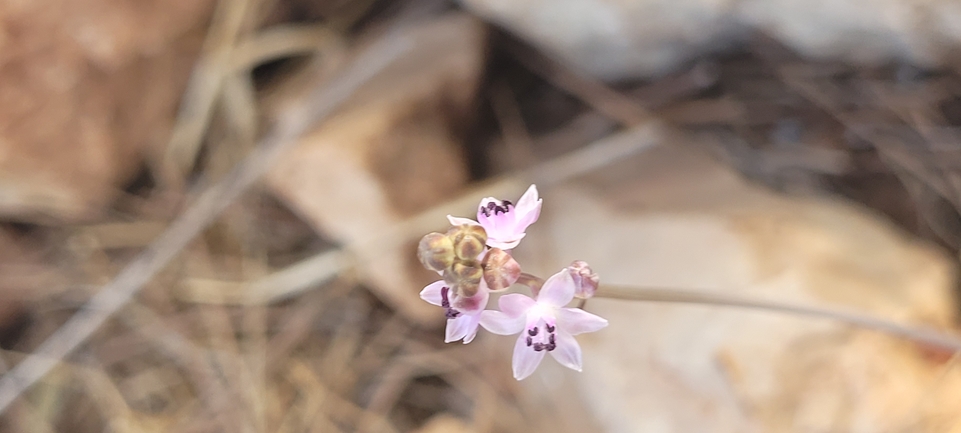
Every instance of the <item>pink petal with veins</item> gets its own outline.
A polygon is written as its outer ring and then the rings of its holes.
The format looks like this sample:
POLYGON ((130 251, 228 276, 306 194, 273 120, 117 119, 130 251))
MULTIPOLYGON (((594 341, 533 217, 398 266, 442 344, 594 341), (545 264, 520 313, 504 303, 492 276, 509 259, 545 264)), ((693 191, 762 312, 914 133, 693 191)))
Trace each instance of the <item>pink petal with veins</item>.
POLYGON ((537 300, 538 303, 548 305, 554 307, 562 307, 568 304, 573 298, 575 290, 575 284, 569 272, 565 269, 549 278, 543 285, 538 295, 537 300))
POLYGON ((537 190, 535 185, 531 185, 516 205, 509 202, 490 197, 485 198, 481 201, 477 214, 477 220, 484 228, 488 236, 488 246, 508 250, 515 248, 526 234, 526 229, 539 218, 542 200, 538 198, 537 190))
POLYGON ((498 304, 501 310, 510 317, 519 317, 525 314, 536 305, 536 302, 528 296, 521 294, 508 294, 500 297, 498 301, 498 304))
POLYGON ((558 328, 556 335, 556 348, 549 352, 559 363, 578 372, 582 371, 582 352, 579 345, 572 335, 566 332, 562 331, 558 328))
POLYGON ((429 303, 438 306, 442 306, 442 296, 441 292, 446 283, 442 280, 440 280, 426 286, 420 293, 420 298, 429 303))
POLYGON ((578 335, 584 333, 597 331, 607 326, 609 321, 598 316, 576 308, 561 308, 556 313, 558 327, 573 335, 578 335))
POLYGON ((522 317, 512 317, 500 311, 492 310, 486 310, 480 314, 480 325, 490 332, 500 335, 512 335, 521 332, 524 328, 525 323, 522 317))
POLYGON ((516 380, 521 380, 531 375, 537 368, 544 356, 544 351, 532 351, 526 344, 526 337, 523 333, 515 344, 512 362, 513 375, 516 380))
MULTIPOLYGON (((465 314, 453 319, 448 319, 445 335, 445 343, 449 343, 455 341, 463 339, 471 332, 471 326, 474 321, 471 316, 465 314)), ((476 325, 473 330, 476 334, 476 325)))

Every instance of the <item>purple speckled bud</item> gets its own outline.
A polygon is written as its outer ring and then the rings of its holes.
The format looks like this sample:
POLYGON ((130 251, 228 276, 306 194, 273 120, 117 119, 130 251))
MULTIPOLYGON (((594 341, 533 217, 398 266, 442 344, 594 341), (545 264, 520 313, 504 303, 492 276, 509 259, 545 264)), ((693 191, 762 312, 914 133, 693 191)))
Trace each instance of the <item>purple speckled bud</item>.
POLYGON ((575 260, 567 269, 573 278, 575 285, 575 297, 581 299, 588 299, 594 296, 598 288, 599 281, 599 277, 585 261, 575 260))
POLYGON ((491 248, 487 253, 483 262, 483 277, 490 290, 495 292, 506 290, 517 281, 521 273, 520 265, 516 262, 509 253, 497 248, 491 248))

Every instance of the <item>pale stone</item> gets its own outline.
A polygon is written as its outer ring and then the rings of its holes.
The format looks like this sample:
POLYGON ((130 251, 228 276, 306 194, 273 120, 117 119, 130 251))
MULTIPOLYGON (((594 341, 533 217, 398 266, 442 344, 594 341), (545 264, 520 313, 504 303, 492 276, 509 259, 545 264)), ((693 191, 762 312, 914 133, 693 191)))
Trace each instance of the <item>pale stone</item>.
POLYGON ((906 0, 825 0, 811 1, 789 0, 461 0, 471 9, 557 56, 576 68, 607 80, 646 78, 668 72, 706 52, 712 52, 742 43, 750 32, 760 30, 809 56, 825 59, 837 59, 866 64, 877 64, 889 61, 904 61, 933 66, 951 59, 947 56, 961 45, 961 6, 949 0, 910 1, 906 0))
POLYGON ((420 428, 415 431, 415 433, 471 433, 475 431, 462 420, 452 415, 446 414, 440 414, 432 417, 420 428))
MULTIPOLYGON (((605 284, 693 289, 729 293, 761 299, 845 308, 893 320, 948 330, 956 322, 953 259, 933 246, 920 243, 870 211, 830 198, 788 198, 749 184, 712 159, 672 143, 586 179, 541 191, 545 209, 514 254, 526 271, 547 277, 577 258, 589 262, 605 284)), ((961 431, 961 367, 941 376, 949 355, 899 339, 826 320, 722 307, 623 301, 593 298, 586 309, 610 320, 609 328, 577 337, 584 349, 583 374, 566 370, 548 357, 539 371, 524 383, 532 389, 559 398, 551 390, 572 380, 581 391, 580 397, 608 432, 776 432, 821 431, 874 432, 900 431, 929 432, 961 431)))
POLYGON ((600 78, 610 80, 643 77, 665 73, 698 53, 722 46, 730 41, 739 28, 733 21, 731 0, 519 0, 463 0, 464 4, 481 15, 505 27, 577 68, 600 78))

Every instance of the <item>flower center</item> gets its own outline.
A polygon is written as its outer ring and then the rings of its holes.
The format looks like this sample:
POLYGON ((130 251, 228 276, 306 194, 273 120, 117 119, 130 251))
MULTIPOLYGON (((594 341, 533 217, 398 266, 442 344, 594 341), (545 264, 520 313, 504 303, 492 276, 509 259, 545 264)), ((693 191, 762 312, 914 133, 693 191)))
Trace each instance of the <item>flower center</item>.
POLYGON ((447 310, 445 314, 448 319, 453 319, 459 317, 462 313, 452 307, 448 295, 449 291, 449 287, 443 287, 441 290, 441 296, 442 298, 441 302, 441 306, 447 310))
POLYGON ((527 329, 526 345, 537 352, 544 351, 552 351, 556 348, 555 333, 556 327, 545 323, 542 327, 537 326, 527 329), (541 328, 543 328, 545 332, 540 332, 541 328))
POLYGON ((501 213, 505 214, 509 212, 513 206, 511 202, 506 200, 502 200, 499 204, 497 201, 492 201, 488 202, 485 206, 480 207, 480 211, 485 217, 489 217, 493 215, 497 215, 501 213))

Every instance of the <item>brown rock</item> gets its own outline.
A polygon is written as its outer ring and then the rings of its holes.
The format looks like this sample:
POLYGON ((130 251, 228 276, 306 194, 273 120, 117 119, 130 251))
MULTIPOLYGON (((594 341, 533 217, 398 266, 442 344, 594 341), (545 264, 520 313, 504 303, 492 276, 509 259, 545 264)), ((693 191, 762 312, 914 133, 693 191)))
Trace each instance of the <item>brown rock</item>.
MULTIPOLYGON (((450 196, 467 181, 467 172, 457 137, 460 124, 470 111, 482 69, 484 56, 484 27, 467 15, 453 14, 404 30, 415 48, 401 59, 397 60, 357 94, 341 112, 310 133, 274 167, 268 177, 269 187, 320 232, 346 245, 365 240, 379 231, 450 196)), ((436 310, 418 298, 417 293, 433 277, 416 261, 416 242, 406 247, 364 252, 377 256, 364 271, 374 289, 387 301, 411 317, 422 319, 441 317, 436 310)))
POLYGON ((200 42, 201 27, 209 13, 212 0, 141 1, 137 0, 45 0, 0 2, 0 218, 34 220, 52 217, 73 220, 93 217, 114 195, 118 184, 126 181, 140 165, 139 153, 147 146, 163 144, 200 42))

